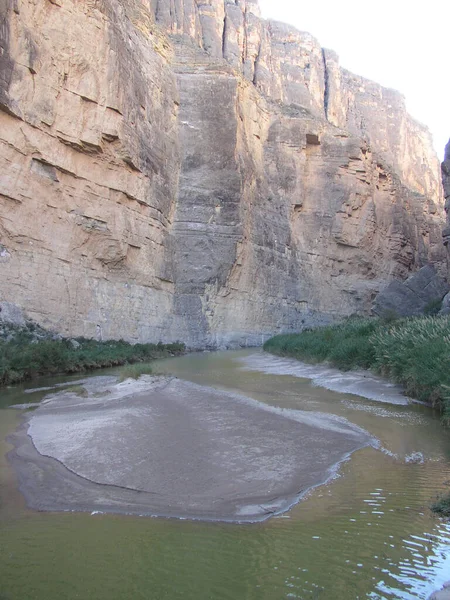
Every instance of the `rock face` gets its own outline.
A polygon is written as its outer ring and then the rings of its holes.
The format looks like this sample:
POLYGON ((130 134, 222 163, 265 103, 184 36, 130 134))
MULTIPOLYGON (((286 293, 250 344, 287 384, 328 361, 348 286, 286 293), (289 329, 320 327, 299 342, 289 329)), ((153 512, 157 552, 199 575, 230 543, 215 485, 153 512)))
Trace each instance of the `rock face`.
POLYGON ((411 276, 406 281, 402 282, 396 280, 392 281, 377 297, 373 309, 374 313, 380 316, 384 316, 391 313, 400 316, 416 316, 433 309, 439 310, 438 305, 450 290, 450 286, 447 283, 444 278, 439 276, 433 267, 427 265, 411 276))
MULTIPOLYGON (((442 164, 442 175, 444 191, 445 205, 445 209, 447 216, 447 221, 446 226, 443 232, 443 238, 447 251, 447 274, 450 278, 450 139, 445 150, 444 162, 442 164)), ((446 295, 443 301, 441 312, 442 315, 450 315, 450 293, 446 295)))
POLYGON ((6 302, 0 302, 0 326, 4 323, 20 327, 24 327, 26 325, 26 321, 22 311, 14 304, 6 302))
POLYGON ((447 214, 447 226, 444 230, 443 234, 444 240, 444 244, 447 248, 448 254, 450 254, 450 139, 445 150, 445 156, 444 161, 442 164, 442 174, 444 191, 445 205, 445 210, 447 214))
POLYGON ((17 303, 33 319, 66 335, 126 339, 132 341, 182 340, 192 347, 259 344, 266 336, 369 310, 376 293, 395 277, 404 278, 427 262, 440 263, 446 255, 442 247, 443 201, 438 163, 427 131, 408 116, 401 95, 341 69, 335 54, 321 48, 314 38, 287 25, 261 20, 257 0, 73 0, 0 0, 0 262, 1 300, 17 303))

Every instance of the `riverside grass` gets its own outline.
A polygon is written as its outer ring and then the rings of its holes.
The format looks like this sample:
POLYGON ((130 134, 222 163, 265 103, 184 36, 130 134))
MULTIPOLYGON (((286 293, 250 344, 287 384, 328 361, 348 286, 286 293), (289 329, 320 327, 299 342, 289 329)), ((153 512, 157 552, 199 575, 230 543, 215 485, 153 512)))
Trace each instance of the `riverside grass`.
POLYGON ((73 373, 102 368, 138 363, 146 363, 144 369, 147 373, 150 367, 146 364, 156 359, 185 353, 185 347, 183 343, 165 344, 130 344, 122 340, 118 341, 98 341, 80 338, 74 340, 66 339, 48 339, 48 333, 40 329, 39 334, 45 336, 41 339, 35 337, 35 331, 25 328, 10 328, 6 339, 0 339, 0 385, 6 385, 18 383, 38 376, 62 373, 73 373))
POLYGON ((390 379, 403 386, 407 395, 422 401, 429 403, 440 410, 445 421, 450 425, 450 316, 437 316, 400 319, 390 321, 377 318, 350 318, 337 325, 303 331, 298 334, 280 335, 268 340, 264 346, 266 351, 283 356, 287 356, 310 362, 326 362, 342 370, 348 370, 358 368, 369 369, 390 379))
POLYGON ((450 492, 443 494, 430 506, 431 510, 440 516, 450 518, 450 492))

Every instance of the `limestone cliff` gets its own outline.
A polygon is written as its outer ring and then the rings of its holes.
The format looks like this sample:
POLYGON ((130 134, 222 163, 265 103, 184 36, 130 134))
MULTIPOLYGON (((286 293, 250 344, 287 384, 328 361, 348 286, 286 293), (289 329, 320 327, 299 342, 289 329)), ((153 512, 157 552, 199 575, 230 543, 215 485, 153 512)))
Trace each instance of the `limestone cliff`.
POLYGON ((260 343, 265 336, 369 309, 375 293, 394 277, 404 277, 427 262, 442 262, 443 199, 438 162, 427 131, 408 116, 402 95, 342 70, 334 53, 323 49, 312 36, 285 25, 260 19, 257 0, 0 0, 0 300, 16 303, 41 324, 67 334, 141 341, 182 340, 194 347, 260 343))
MULTIPOLYGON (((447 216, 447 226, 444 230, 443 236, 444 238, 444 243, 447 248, 448 254, 450 257, 450 139, 445 150, 445 154, 444 161, 442 164, 442 174, 444 191, 445 205, 445 209, 447 216)), ((449 262, 449 268, 450 266, 450 260, 449 262)))

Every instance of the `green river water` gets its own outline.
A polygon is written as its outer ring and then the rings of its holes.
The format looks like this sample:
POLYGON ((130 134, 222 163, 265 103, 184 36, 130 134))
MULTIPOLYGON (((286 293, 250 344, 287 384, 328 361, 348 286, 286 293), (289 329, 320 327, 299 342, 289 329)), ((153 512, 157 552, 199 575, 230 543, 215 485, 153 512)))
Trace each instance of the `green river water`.
MULTIPOLYGON (((358 599, 423 599, 450 577, 450 525, 432 515, 428 507, 433 496, 450 485, 450 432, 442 427, 436 414, 424 405, 395 406, 322 389, 299 377, 243 369, 245 358, 257 351, 194 354, 158 362, 156 369, 194 382, 235 391, 279 407, 326 412, 340 415, 363 427, 380 440, 381 449, 368 448, 358 451, 340 467, 338 478, 314 490, 288 513, 256 525, 237 525, 104 515, 35 512, 27 510, 5 456, 10 448, 5 438, 19 424, 21 413, 8 405, 39 400, 44 393, 26 394, 20 386, 0 393, 0 600, 208 600, 280 600, 285 598, 349 600, 358 599)), ((40 387, 65 380, 56 379, 37 382, 40 387)))

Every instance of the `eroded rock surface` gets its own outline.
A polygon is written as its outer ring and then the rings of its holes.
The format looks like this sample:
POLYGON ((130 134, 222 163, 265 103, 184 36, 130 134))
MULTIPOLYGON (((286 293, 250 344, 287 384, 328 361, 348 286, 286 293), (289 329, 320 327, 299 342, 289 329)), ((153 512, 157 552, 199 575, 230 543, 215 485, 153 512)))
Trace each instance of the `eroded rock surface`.
POLYGON ((439 276, 431 265, 424 267, 404 281, 394 280, 377 296, 373 310, 378 316, 386 316, 390 314, 401 316, 416 316, 433 309, 439 310, 438 305, 450 290, 450 286, 444 278, 439 276))
POLYGON ((407 116, 402 95, 343 70, 334 52, 323 50, 314 38, 287 25, 261 20, 257 0, 75 0, 0 0, 0 275, 2 300, 15 303, 42 325, 67 335, 147 341, 183 341, 193 347, 260 344, 267 335, 325 322, 355 312, 368 312, 376 293, 395 277, 404 278, 427 262, 439 263, 445 258, 441 240, 443 204, 439 167, 427 130, 407 116))
POLYGON ((444 191, 445 205, 445 209, 447 216, 447 226, 443 234, 444 239, 444 243, 447 247, 448 252, 450 252, 450 140, 446 147, 445 152, 445 156, 444 161, 442 164, 442 174, 444 191))
POLYGON ((14 304, 6 302, 0 302, 0 324, 4 323, 20 327, 26 326, 26 321, 23 312, 14 304))

